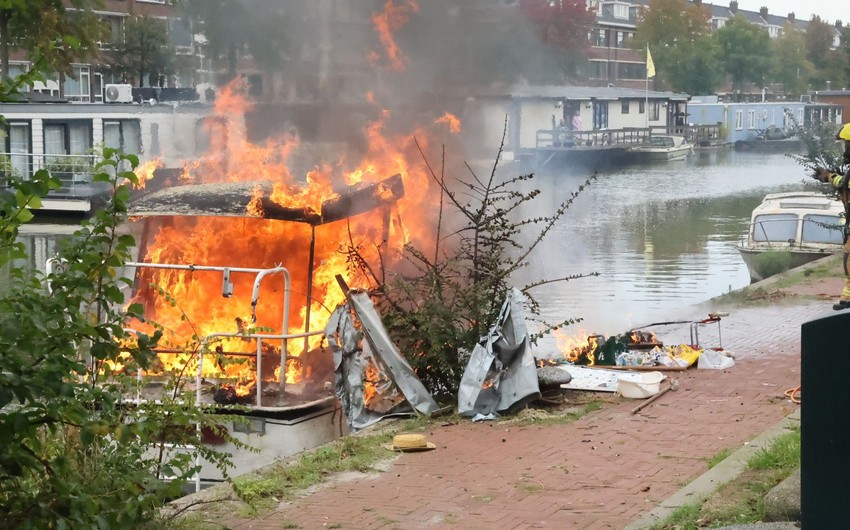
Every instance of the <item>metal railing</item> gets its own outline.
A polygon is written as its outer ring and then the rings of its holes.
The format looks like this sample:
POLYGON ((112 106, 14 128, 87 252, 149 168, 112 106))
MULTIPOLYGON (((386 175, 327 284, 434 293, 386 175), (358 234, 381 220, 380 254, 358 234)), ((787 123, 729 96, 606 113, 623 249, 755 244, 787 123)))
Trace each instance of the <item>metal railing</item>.
POLYGON ((13 177, 28 181, 39 169, 46 169, 61 182, 61 187, 51 192, 52 195, 68 195, 72 196, 81 195, 89 192, 97 160, 97 155, 85 154, 70 155, 62 154, 41 154, 0 152, 0 185, 5 185, 8 177, 13 177))
POLYGON ((648 143, 650 137, 660 135, 676 135, 685 137, 688 141, 698 146, 713 145, 725 141, 721 136, 721 124, 711 125, 676 125, 654 126, 642 128, 605 129, 589 131, 576 131, 560 128, 536 130, 535 143, 536 148, 557 148, 608 147, 629 147, 648 143))

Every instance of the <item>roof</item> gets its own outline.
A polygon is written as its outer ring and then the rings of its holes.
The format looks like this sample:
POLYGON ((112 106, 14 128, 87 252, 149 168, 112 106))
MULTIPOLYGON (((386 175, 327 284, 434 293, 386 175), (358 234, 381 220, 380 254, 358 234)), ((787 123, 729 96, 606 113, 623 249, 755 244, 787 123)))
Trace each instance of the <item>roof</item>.
POLYGON ((491 89, 475 95, 486 97, 534 98, 551 99, 584 100, 598 99, 607 100, 631 99, 638 98, 660 99, 686 101, 691 97, 687 94, 664 91, 650 91, 620 87, 565 86, 558 85, 515 85, 502 89, 491 89))

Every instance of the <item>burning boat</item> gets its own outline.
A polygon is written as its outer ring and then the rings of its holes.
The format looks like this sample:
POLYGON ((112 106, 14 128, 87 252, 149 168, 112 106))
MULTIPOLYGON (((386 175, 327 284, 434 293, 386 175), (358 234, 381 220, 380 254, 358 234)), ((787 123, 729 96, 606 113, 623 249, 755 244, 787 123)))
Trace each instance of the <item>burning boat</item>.
MULTIPOLYGON (((140 196, 132 204, 130 214, 141 223, 139 254, 153 259, 128 263, 127 276, 135 278, 134 299, 141 302, 154 321, 165 317, 170 327, 157 352, 159 373, 186 371, 194 374, 194 390, 197 403, 238 404, 248 406, 250 420, 244 441, 261 451, 255 458, 234 459, 247 470, 334 439, 344 433, 340 416, 338 426, 332 422, 339 406, 329 387, 335 376, 331 350, 322 346, 323 326, 310 327, 311 314, 318 305, 306 302, 315 300, 317 233, 324 225, 348 220, 359 214, 378 209, 386 210, 405 193, 400 174, 374 184, 354 186, 321 203, 320 209, 284 206, 270 198, 271 183, 225 183, 172 186, 140 196), (230 241, 235 252, 208 254, 207 264, 186 256, 190 249, 161 244, 161 239, 182 226, 204 231, 224 222, 231 222, 244 230, 269 231, 271 223, 290 225, 282 234, 306 228, 308 248, 306 254, 290 242, 270 250, 250 233, 243 232, 247 248, 262 256, 277 253, 277 265, 267 266, 238 250, 239 242, 230 241), (293 318, 293 297, 303 295, 304 305, 299 307, 297 328, 293 318), (275 429, 287 431, 286 436, 275 436, 275 429)), ((145 398, 155 399, 156 385, 144 385, 145 398)), ((214 240, 213 247, 227 248, 228 239, 214 240)), ((145 377, 157 376, 156 369, 145 377)))

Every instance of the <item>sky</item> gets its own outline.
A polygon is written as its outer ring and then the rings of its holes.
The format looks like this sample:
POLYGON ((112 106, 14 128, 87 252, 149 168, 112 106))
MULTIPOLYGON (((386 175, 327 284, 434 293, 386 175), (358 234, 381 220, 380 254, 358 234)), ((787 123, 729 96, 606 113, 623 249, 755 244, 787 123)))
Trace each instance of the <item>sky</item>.
MULTIPOLYGON (((781 16, 785 16, 793 11, 798 19, 809 20, 812 14, 818 15, 825 21, 831 24, 840 19, 845 24, 850 23, 850 1, 845 0, 738 0, 739 8, 751 11, 757 11, 764 6, 768 7, 769 13, 781 16)), ((706 3, 712 3, 716 5, 728 5, 729 1, 719 0, 706 0, 706 3)))

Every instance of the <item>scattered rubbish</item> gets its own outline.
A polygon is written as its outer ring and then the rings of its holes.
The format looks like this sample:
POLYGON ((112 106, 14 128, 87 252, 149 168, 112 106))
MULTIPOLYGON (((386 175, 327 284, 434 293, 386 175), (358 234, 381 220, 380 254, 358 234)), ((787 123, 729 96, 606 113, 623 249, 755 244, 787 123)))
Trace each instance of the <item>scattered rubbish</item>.
POLYGON ((674 391, 678 389, 678 381, 674 379, 670 383, 667 387, 634 408, 632 410, 632 415, 638 412, 650 404, 656 401, 666 393, 670 391, 674 391))
POLYGON ((623 397, 633 399, 641 399, 653 396, 659 392, 660 384, 666 377, 660 372, 655 371, 637 374, 624 374, 618 378, 617 393, 623 397))
MULTIPOLYGON (((616 392, 621 378, 632 379, 646 375, 646 374, 606 368, 594 368, 582 366, 560 365, 556 367, 569 372, 571 376, 571 380, 569 383, 560 385, 562 389, 607 392, 616 392)), ((662 377, 662 381, 665 376, 659 373, 662 377)))
POLYGON ((720 350, 709 349, 703 352, 703 353, 699 358, 697 365, 698 369, 725 369, 734 366, 735 362, 731 355, 724 351, 720 350))
POLYGON ((492 412, 491 413, 485 414, 478 413, 470 419, 472 422, 485 421, 493 421, 498 419, 502 416, 496 413, 492 412))
POLYGON ((540 392, 535 361, 531 352, 523 308, 524 295, 517 289, 513 288, 508 292, 496 322, 474 348, 462 377, 458 394, 458 412, 461 416, 474 417, 479 414, 486 415, 514 410, 540 397, 540 392))
POLYGON ((420 434, 399 434, 394 436, 392 444, 386 447, 391 450, 401 452, 415 452, 432 450, 436 448, 435 444, 427 441, 425 436, 420 434))

